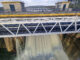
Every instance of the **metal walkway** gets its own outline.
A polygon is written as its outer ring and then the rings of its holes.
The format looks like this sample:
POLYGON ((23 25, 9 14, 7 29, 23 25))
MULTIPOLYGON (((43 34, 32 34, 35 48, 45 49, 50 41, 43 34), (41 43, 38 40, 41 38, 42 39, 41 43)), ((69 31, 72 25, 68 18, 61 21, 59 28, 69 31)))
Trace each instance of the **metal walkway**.
POLYGON ((43 35, 50 34, 60 34, 75 33, 79 33, 80 31, 80 17, 78 16, 62 16, 60 17, 33 17, 19 18, 0 18, 0 38, 5 37, 14 37, 23 36, 38 35, 42 35, 45 34, 43 35))

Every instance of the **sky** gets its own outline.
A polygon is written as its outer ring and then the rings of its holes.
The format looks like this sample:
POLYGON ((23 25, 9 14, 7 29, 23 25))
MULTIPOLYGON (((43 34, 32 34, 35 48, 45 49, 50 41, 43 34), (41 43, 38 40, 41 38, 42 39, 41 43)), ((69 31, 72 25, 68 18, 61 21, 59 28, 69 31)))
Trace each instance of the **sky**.
MULTIPOLYGON (((26 6, 30 6, 41 5, 39 6, 43 5, 46 6, 51 5, 55 5, 56 2, 63 1, 68 1, 66 0, 0 0, 1 1, 23 1, 24 2, 26 6)), ((1 5, 1 4, 0 3, 0 5, 1 5)))

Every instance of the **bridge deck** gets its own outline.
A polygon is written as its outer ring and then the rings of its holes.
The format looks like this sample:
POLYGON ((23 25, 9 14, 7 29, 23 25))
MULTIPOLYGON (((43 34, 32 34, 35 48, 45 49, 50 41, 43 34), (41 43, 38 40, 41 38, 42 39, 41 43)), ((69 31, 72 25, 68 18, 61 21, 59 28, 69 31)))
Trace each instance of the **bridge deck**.
POLYGON ((37 17, 33 18, 35 17, 21 18, 0 18, 0 38, 5 37, 10 37, 25 36, 35 35, 48 34, 59 34, 74 33, 79 33, 80 31, 80 17, 78 16, 65 16, 59 17, 61 16, 57 17, 49 17, 45 16, 47 17, 37 17))
POLYGON ((80 13, 50 13, 48 14, 0 14, 0 18, 4 18, 17 17, 52 17, 59 16, 57 17, 62 16, 80 16, 80 13))
POLYGON ((25 36, 35 35, 48 34, 61 34, 72 33, 76 33, 80 32, 80 13, 53 13, 51 14, 0 14, 0 38, 5 37, 10 37, 25 36))

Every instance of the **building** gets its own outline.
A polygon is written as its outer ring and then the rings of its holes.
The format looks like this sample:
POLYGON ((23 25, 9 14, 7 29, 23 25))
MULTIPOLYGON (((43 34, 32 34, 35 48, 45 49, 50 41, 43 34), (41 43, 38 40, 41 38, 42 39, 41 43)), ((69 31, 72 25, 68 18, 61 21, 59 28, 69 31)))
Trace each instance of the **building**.
POLYGON ((4 11, 3 7, 0 7, 0 13, 3 12, 4 12, 4 11))
POLYGON ((77 12, 80 11, 80 0, 67 0, 70 1, 70 8, 72 8, 72 10, 77 12))
POLYGON ((56 4, 56 8, 57 8, 61 11, 68 11, 69 10, 69 6, 70 2, 59 2, 57 3, 56 4))
POLYGON ((78 0, 67 0, 73 4, 78 3, 80 1, 78 0))
POLYGON ((73 0, 67 0, 70 1, 75 1, 73 0))
POLYGON ((47 12, 45 13, 50 12, 56 11, 55 10, 55 6, 28 6, 30 7, 26 7, 26 12, 47 12))
POLYGON ((13 2, 6 1, 8 2, 2 2, 3 7, 5 12, 20 12, 25 11, 24 3, 23 2, 15 1, 11 1, 13 2))
POLYGON ((36 13, 47 12, 45 13, 50 12, 48 13, 55 11, 56 11, 56 10, 55 6, 32 6, 24 7, 24 3, 23 2, 15 1, 10 2, 6 1, 8 2, 2 2, 3 8, 5 12, 21 12, 25 11, 27 13, 36 13))

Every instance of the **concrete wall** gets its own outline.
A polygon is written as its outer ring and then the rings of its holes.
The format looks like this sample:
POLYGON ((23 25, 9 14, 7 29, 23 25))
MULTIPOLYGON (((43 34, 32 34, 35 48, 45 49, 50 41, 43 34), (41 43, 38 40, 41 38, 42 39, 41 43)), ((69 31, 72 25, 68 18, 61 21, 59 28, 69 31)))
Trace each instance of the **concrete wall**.
POLYGON ((5 12, 10 12, 11 10, 10 11, 10 6, 9 5, 11 4, 15 6, 16 13, 17 12, 21 12, 22 10, 22 4, 20 3, 3 3, 2 2, 3 6, 5 12))

